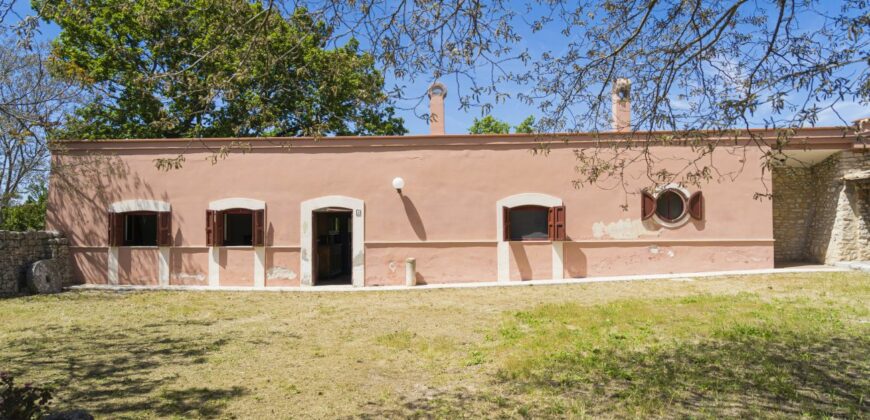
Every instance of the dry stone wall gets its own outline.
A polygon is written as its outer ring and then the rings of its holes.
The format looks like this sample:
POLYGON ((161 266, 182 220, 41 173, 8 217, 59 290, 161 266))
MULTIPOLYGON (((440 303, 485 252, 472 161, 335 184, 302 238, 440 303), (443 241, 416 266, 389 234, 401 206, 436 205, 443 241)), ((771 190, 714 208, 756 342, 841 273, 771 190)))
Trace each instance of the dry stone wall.
POLYGON ((840 152, 809 168, 778 168, 773 171, 774 200, 773 205, 775 249, 776 261, 810 261, 829 264, 844 261, 870 261, 870 187, 870 180, 844 180, 845 175, 859 171, 870 170, 870 153, 840 152))
POLYGON ((812 220, 815 189, 813 179, 813 172, 811 168, 795 167, 776 168, 772 173, 773 193, 772 209, 773 213, 773 233, 776 241, 774 249, 774 257, 776 261, 802 261, 808 259, 808 249, 809 233, 812 220))
POLYGON ((0 231, 0 295, 12 295, 27 292, 26 283, 28 272, 33 264, 41 260, 50 260, 52 281, 64 286, 70 285, 72 281, 69 252, 67 239, 58 233, 36 231, 22 232, 0 231))

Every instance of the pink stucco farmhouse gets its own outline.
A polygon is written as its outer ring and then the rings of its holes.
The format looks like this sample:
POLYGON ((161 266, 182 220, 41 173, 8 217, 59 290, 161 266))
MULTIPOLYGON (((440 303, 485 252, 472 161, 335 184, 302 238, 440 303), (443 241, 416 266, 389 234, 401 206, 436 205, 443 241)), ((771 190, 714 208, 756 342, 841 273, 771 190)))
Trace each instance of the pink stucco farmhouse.
MULTIPOLYGON (((293 138, 134 139, 66 142, 53 157, 46 227, 68 236, 75 279, 85 284, 274 288, 344 284, 362 287, 405 284, 408 260, 415 260, 414 283, 499 282, 620 275, 763 269, 788 261, 828 262, 870 259, 868 182, 870 163, 860 126, 807 128, 795 130, 785 154, 794 158, 770 172, 761 167, 765 147, 744 147, 748 142, 774 144, 782 133, 765 128, 737 134, 713 153, 718 174, 700 186, 670 184, 651 189, 642 165, 631 166, 621 187, 575 186, 576 149, 606 147, 628 135, 628 104, 616 101, 614 132, 581 134, 444 135, 443 118, 433 119, 430 136, 293 138), (154 161, 183 155, 185 160, 181 169, 158 171, 154 161), (773 199, 755 197, 766 185, 772 188, 773 199), (548 153, 535 155, 529 151, 546 142, 548 153), (212 158, 228 148, 235 151, 214 163, 212 158)), ((650 144, 663 164, 697 156, 688 146, 675 142, 650 144)), ((443 86, 430 90, 432 114, 443 116, 443 86)))

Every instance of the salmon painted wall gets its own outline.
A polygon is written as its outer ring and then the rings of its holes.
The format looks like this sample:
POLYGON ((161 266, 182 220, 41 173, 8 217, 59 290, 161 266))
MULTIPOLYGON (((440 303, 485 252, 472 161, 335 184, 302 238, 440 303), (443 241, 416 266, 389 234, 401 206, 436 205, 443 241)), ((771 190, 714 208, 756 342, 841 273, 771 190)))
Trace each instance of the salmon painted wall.
MULTIPOLYGON (((262 140, 252 140, 252 150, 233 153, 213 164, 208 160, 212 153, 199 147, 184 151, 187 143, 176 140, 91 142, 70 143, 66 154, 54 156, 47 219, 48 228, 66 233, 70 241, 78 279, 90 283, 106 283, 107 209, 113 202, 134 199, 160 200, 171 204, 173 240, 170 261, 170 284, 207 284, 209 266, 205 235, 205 211, 210 201, 236 196, 266 201, 266 286, 299 286, 300 202, 327 195, 343 195, 365 201, 365 257, 366 285, 397 284, 404 282, 404 258, 417 258, 419 280, 424 283, 495 281, 497 268, 496 201, 518 193, 543 193, 560 198, 566 207, 568 240, 564 250, 564 273, 570 277, 762 268, 773 267, 772 213, 770 201, 753 199, 753 194, 765 189, 759 162, 762 151, 751 147, 738 154, 721 147, 714 156, 721 177, 703 185, 707 213, 704 221, 693 221, 672 229, 641 221, 639 189, 649 186, 640 165, 629 168, 625 192, 613 183, 574 189, 576 144, 554 141, 547 156, 529 153, 536 144, 527 137, 464 137, 457 139, 348 139, 294 140, 289 147, 262 140), (184 168, 167 172, 156 169, 155 158, 174 157, 185 152, 184 168), (406 180, 401 196, 391 185, 394 176, 406 180)), ((513 243, 510 250, 510 279, 552 278, 552 249, 544 244, 513 243)), ((253 285, 253 250, 223 248, 220 255, 220 285, 253 285)), ((148 264, 147 252, 123 252, 119 254, 119 281, 145 285, 158 269, 132 267, 125 272, 124 264, 148 264)), ((654 154, 677 167, 694 154, 685 147, 654 147, 654 154)), ((212 150, 225 144, 214 140, 212 150)))

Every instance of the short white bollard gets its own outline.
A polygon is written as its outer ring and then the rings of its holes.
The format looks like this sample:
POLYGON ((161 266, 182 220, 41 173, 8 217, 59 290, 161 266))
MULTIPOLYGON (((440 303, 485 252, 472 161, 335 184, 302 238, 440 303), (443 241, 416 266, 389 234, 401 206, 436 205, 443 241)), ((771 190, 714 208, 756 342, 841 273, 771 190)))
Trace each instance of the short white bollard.
POLYGON ((412 286, 416 285, 416 262, 415 258, 407 258, 405 262, 405 286, 412 286))

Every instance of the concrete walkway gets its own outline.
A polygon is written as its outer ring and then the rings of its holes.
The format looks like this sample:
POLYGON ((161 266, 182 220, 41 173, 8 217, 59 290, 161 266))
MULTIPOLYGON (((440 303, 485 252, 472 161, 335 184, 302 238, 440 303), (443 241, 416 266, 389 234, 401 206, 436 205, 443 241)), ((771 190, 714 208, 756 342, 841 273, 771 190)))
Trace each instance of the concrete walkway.
POLYGON ((847 269, 868 272, 870 272, 870 261, 853 261, 849 262, 840 262, 834 263, 834 266, 847 269))
POLYGON ((691 281, 695 278, 707 278, 711 277, 823 272, 848 272, 851 268, 820 265, 797 265, 788 267, 769 269, 669 274, 593 277, 566 279, 536 280, 501 282, 480 282, 431 284, 412 286, 381 286, 355 287, 348 285, 311 286, 307 287, 269 287, 261 288, 234 286, 213 287, 205 286, 144 286, 122 285, 114 286, 90 284, 71 286, 70 290, 98 290, 131 291, 146 290, 233 291, 281 292, 355 292, 417 290, 463 288, 540 286, 549 285, 582 284, 606 282, 666 280, 681 281, 691 281))

